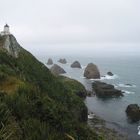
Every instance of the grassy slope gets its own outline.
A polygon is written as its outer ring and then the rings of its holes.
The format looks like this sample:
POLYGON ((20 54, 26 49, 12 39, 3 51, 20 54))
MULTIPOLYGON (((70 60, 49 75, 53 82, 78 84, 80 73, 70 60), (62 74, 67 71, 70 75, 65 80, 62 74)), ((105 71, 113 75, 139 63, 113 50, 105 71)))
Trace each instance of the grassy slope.
POLYGON ((2 123, 0 127, 0 139, 7 137, 11 140, 21 139, 28 140, 45 140, 47 137, 47 140, 65 140, 70 139, 69 135, 71 136, 76 140, 86 140, 101 139, 96 133, 91 131, 86 125, 85 118, 81 115, 87 110, 83 102, 79 97, 75 95, 72 89, 77 90, 77 84, 75 89, 74 85, 69 82, 65 85, 64 80, 60 80, 60 78, 54 77, 47 68, 28 52, 23 49, 20 53, 18 58, 14 58, 9 55, 6 51, 2 50, 0 52, 0 90, 1 94, 0 99, 1 100, 0 107, 0 120, 2 123), (4 113, 6 117, 2 117, 4 113), (5 107, 3 110, 3 105, 5 107))
POLYGON ((79 82, 73 79, 71 79, 67 77, 63 76, 62 76, 57 77, 61 80, 59 81, 62 82, 65 87, 70 89, 72 93, 76 94, 77 95, 82 98, 85 98, 87 94, 87 92, 84 86, 79 82))

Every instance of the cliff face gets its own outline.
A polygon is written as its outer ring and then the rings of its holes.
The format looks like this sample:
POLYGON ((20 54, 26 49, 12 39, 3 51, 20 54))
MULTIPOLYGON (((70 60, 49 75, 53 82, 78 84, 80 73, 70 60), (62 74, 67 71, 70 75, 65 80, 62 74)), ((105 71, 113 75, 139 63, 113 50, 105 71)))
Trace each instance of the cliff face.
MULTIPOLYGON (((86 123, 87 117, 87 109, 81 98, 76 95, 79 89, 72 84, 68 83, 66 86, 65 83, 61 78, 53 76, 47 67, 36 59, 34 56, 22 48, 17 42, 13 35, 9 35, 0 37, 0 102, 0 139, 17 140, 41 140, 47 139, 54 140, 58 139, 64 140, 69 139, 68 135, 72 137, 76 140, 93 140, 93 139, 97 140, 101 138, 94 132, 88 128, 86 123)), ((84 88, 80 88, 80 93, 82 89, 84 88)))
POLYGON ((5 36, 0 36, 0 48, 6 49, 11 56, 12 54, 12 56, 17 58, 18 56, 18 54, 21 48, 17 41, 16 42, 16 38, 12 35, 3 35, 5 36))

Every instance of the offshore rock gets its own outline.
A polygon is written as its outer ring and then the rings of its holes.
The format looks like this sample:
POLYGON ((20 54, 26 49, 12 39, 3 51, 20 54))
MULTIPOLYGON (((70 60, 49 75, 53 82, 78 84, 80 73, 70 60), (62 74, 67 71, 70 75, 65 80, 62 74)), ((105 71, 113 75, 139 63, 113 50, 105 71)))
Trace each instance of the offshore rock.
POLYGON ((47 64, 48 65, 52 65, 53 64, 53 60, 50 58, 49 57, 47 64))
POLYGON ((78 61, 74 61, 71 65, 72 68, 81 68, 81 66, 79 62, 78 61))
POLYGON ((65 58, 64 59, 60 59, 57 61, 63 64, 66 64, 67 62, 65 58))
POLYGON ((107 72, 107 75, 111 76, 115 75, 111 72, 107 72))
POLYGON ((140 107, 136 104, 132 104, 128 105, 128 106, 126 110, 127 115, 131 120, 132 122, 136 122, 140 120, 140 107))
POLYGON ((84 72, 84 77, 86 77, 88 79, 100 79, 100 73, 98 68, 95 64, 91 63, 89 63, 86 68, 84 72))
POLYGON ((97 81, 93 83, 93 89, 95 92, 95 94, 99 97, 105 98, 108 97, 118 97, 123 96, 122 91, 117 89, 114 89, 116 88, 112 85, 102 82, 97 81))
POLYGON ((66 73, 65 70, 58 65, 56 64, 54 64, 50 69, 51 72, 55 75, 63 74, 66 73))

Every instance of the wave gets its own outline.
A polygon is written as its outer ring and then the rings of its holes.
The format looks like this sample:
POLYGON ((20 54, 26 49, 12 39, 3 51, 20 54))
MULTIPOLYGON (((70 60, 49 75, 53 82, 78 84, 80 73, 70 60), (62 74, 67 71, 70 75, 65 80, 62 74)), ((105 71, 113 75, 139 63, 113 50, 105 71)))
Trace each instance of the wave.
POLYGON ((79 78, 86 79, 92 81, 98 81, 102 79, 87 79, 86 77, 82 76, 79 78))
POLYGON ((102 79, 100 79, 88 79, 91 81, 98 81, 102 79))
POLYGON ((137 85, 127 84, 118 84, 115 86, 119 87, 123 87, 130 88, 132 87, 135 88, 136 86, 137 85))
POLYGON ((87 67, 82 65, 81 64, 81 68, 84 69, 87 67))
POLYGON ((123 90, 121 91, 125 94, 135 94, 135 92, 131 91, 123 90))
MULTIPOLYGON (((118 78, 118 76, 116 75, 111 76, 107 75, 103 76, 102 75, 100 79, 92 79, 94 78, 88 80, 92 81, 95 81, 106 80, 106 79, 109 80, 118 78)), ((81 77, 81 78, 86 79, 86 77, 82 76, 81 77)))
POLYGON ((79 78, 86 79, 86 77, 82 76, 79 78))
POLYGON ((101 80, 106 80, 107 79, 108 80, 117 79, 119 76, 115 74, 112 76, 106 75, 101 77, 101 80))

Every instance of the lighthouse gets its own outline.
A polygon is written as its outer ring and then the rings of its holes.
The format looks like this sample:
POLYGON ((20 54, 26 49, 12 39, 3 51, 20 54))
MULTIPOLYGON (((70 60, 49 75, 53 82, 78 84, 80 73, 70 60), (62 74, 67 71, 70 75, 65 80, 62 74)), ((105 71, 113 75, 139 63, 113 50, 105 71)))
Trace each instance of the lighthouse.
POLYGON ((9 25, 7 23, 4 27, 4 29, 1 33, 2 37, 4 35, 9 35, 10 33, 9 25))

